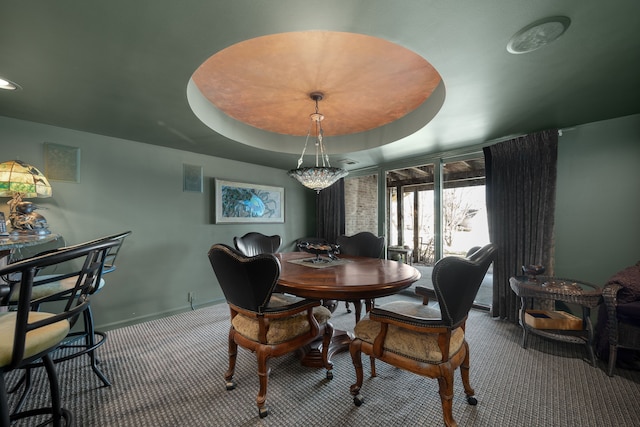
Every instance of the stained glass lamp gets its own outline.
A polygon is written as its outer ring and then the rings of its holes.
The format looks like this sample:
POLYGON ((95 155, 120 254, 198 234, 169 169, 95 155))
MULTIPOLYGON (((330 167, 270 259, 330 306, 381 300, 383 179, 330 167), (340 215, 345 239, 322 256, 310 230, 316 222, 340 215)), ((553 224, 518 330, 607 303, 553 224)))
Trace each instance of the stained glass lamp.
POLYGON ((10 207, 9 219, 14 230, 11 234, 49 234, 47 223, 43 216, 33 212, 37 207, 30 202, 22 200, 26 198, 42 198, 51 197, 52 189, 46 177, 36 168, 19 160, 0 163, 0 197, 12 197, 8 203, 10 207))

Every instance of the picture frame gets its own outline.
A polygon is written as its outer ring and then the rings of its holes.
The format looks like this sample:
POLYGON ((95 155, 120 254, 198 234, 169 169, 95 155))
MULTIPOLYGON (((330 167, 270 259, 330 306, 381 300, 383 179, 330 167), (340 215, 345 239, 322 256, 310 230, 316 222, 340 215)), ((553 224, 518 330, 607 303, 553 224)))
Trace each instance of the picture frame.
POLYGON ((183 164, 183 192, 195 192, 202 193, 203 189, 203 170, 202 166, 186 164, 183 164))
POLYGON ((215 179, 215 223, 219 224, 230 223, 284 223, 284 187, 262 185, 215 179))
POLYGON ((58 144, 45 142, 44 145, 45 169, 45 175, 48 180, 80 183, 80 148, 58 144))

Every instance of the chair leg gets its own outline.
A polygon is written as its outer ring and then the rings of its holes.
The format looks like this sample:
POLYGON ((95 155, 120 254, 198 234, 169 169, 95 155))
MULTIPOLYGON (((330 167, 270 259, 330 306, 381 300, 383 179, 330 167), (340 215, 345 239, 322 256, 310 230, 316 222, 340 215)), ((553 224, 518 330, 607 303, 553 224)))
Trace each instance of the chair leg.
POLYGON ((469 373, 470 366, 469 359, 469 351, 468 344, 465 340, 464 345, 464 350, 466 353, 463 362, 460 367, 460 372, 465 393, 467 398, 467 402, 471 405, 476 405, 478 400, 474 397, 475 393, 474 389, 470 386, 469 373))
POLYGON ((268 361, 270 357, 270 349, 263 347, 257 350, 258 368, 258 372, 260 387, 260 389, 256 399, 260 418, 266 417, 269 413, 268 409, 265 404, 267 391, 269 372, 268 365, 268 361))
POLYGON ((609 345, 609 352, 608 371, 608 375, 611 377, 615 376, 613 374, 616 365, 617 353, 617 346, 613 345, 609 345))
POLYGON ((229 362, 228 369, 224 376, 226 383, 226 389, 231 390, 235 389, 236 384, 233 380, 233 374, 234 376, 237 354, 237 345, 234 339, 235 331, 233 327, 231 327, 228 338, 228 352, 229 362))
POLYGON ((56 375, 54 362, 48 354, 42 357, 43 366, 44 366, 49 380, 51 399, 51 406, 49 407, 39 408, 18 413, 11 414, 10 420, 13 421, 37 415, 49 414, 52 416, 50 423, 55 427, 62 427, 62 420, 64 420, 66 426, 73 426, 73 419, 72 414, 61 406, 61 400, 58 380, 56 375))
POLYGON ((9 427, 11 422, 10 420, 8 402, 8 395, 4 378, 4 372, 0 372, 0 427, 9 427))
POLYGON ((10 392, 17 392, 21 384, 24 384, 24 389, 14 408, 13 414, 19 413, 26 400, 31 388, 31 368, 28 367, 24 369, 24 373, 23 375, 16 385, 10 392))
MULTIPOLYGON (((87 334, 86 341, 87 347, 92 349, 88 353, 91 363, 91 367, 94 372, 102 382, 104 386, 111 386, 110 382, 98 367, 99 362, 96 355, 96 350, 92 348, 95 347, 95 333, 93 319, 91 307, 90 304, 83 313, 83 316, 85 324, 85 330, 87 334)), ((98 333, 102 336, 102 340, 106 339, 106 334, 102 333, 98 333)))
POLYGON ((360 395, 360 391, 363 383, 363 369, 361 359, 361 352, 362 340, 355 338, 351 343, 349 347, 350 352, 353 364, 355 369, 356 375, 356 382, 350 386, 350 392, 353 397, 354 395, 354 404, 359 407, 363 402, 364 398, 360 395))
POLYGON ((100 379, 104 386, 111 386, 110 382, 98 366, 99 362, 96 352, 97 347, 101 346, 106 338, 106 334, 102 332, 95 332, 92 313, 90 304, 87 309, 83 311, 82 317, 84 329, 82 332, 76 332, 69 334, 68 339, 60 347, 60 349, 78 349, 71 354, 64 354, 64 351, 60 356, 53 359, 55 364, 86 354, 90 359, 90 364, 93 371, 96 375, 100 379), (96 342, 96 335, 101 336, 101 341, 96 342), (80 344, 75 342, 80 340, 80 344))
POLYGON ((326 378, 330 380, 333 379, 333 374, 332 370, 333 366, 332 362, 329 359, 329 349, 331 342, 333 336, 334 330, 333 326, 328 322, 326 322, 324 329, 323 341, 322 346, 322 358, 323 364, 326 370, 326 378))
POLYGON ((457 424, 454 419, 452 413, 453 385, 453 373, 449 364, 447 368, 444 364, 441 367, 441 375, 438 379, 439 385, 439 392, 441 400, 444 422, 447 427, 457 427, 457 424))
POLYGON ((49 355, 43 357, 44 365, 48 375, 50 384, 51 401, 52 407, 51 407, 53 418, 53 425, 57 427, 61 425, 61 419, 62 419, 64 410, 62 408, 58 382, 54 364, 49 355))

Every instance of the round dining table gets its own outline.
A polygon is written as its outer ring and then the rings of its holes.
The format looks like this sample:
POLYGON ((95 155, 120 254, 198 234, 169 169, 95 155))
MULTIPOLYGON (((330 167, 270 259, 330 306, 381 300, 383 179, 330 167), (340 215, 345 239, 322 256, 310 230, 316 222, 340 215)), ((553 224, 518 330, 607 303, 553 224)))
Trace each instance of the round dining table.
MULTIPOLYGON (((341 255, 334 260, 320 256, 321 262, 313 262, 317 257, 304 252, 276 253, 281 265, 281 272, 278 282, 278 291, 295 295, 300 297, 327 301, 334 300, 355 302, 356 311, 356 323, 361 317, 361 301, 365 302, 367 311, 371 308, 372 302, 376 298, 392 295, 410 286, 422 276, 416 268, 401 262, 375 258, 341 255)), ((347 349, 352 337, 347 331, 335 331, 329 354, 347 349)), ((306 366, 322 366, 319 348, 307 348, 302 363, 306 366)))

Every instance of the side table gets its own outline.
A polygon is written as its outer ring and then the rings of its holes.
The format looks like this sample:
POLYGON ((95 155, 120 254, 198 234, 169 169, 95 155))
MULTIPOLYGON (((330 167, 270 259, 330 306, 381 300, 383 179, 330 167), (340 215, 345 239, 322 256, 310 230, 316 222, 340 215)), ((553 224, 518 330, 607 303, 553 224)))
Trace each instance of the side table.
POLYGON ((592 365, 596 366, 595 356, 593 346, 594 337, 593 326, 590 316, 590 309, 596 307, 602 302, 602 288, 595 285, 570 279, 566 279, 546 276, 516 276, 510 278, 510 286, 516 295, 521 298, 520 323, 523 329, 522 347, 527 348, 527 335, 531 333, 548 338, 566 342, 586 345, 592 365), (543 329, 533 326, 526 321, 527 310, 533 308, 533 302, 536 299, 550 300, 576 304, 582 306, 582 328, 577 330, 567 329, 543 329))

